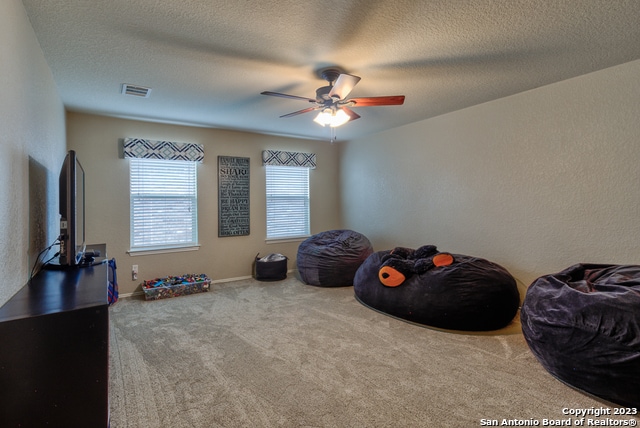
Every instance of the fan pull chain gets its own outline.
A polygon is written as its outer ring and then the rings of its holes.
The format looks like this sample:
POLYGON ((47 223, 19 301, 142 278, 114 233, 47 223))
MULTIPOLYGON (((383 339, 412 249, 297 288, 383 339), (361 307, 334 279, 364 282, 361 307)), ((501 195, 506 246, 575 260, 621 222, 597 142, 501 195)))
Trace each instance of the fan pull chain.
POLYGON ((335 127, 329 127, 330 129, 330 143, 333 144, 337 141, 337 136, 336 134, 337 132, 335 127))

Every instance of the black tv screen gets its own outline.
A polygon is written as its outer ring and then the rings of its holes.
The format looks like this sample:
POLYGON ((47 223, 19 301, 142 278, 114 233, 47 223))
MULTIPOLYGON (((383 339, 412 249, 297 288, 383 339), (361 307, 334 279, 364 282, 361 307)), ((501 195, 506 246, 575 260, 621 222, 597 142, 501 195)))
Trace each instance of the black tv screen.
POLYGON ((77 266, 81 264, 86 246, 85 241, 85 173, 74 151, 70 150, 66 156, 61 169, 59 179, 60 244, 59 265, 64 266, 77 266))

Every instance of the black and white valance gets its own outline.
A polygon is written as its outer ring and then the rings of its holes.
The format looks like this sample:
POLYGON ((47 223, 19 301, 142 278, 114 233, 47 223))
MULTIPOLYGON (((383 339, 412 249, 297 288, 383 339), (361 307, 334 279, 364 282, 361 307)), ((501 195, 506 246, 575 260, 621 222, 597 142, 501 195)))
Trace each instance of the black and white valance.
POLYGON ((192 143, 182 143, 166 141, 159 141, 135 138, 124 138, 124 158, 141 158, 171 160, 181 160, 188 161, 203 162, 204 156, 204 150, 203 145, 192 143))
POLYGON ((316 167, 316 155, 313 153, 307 153, 293 152, 270 150, 263 150, 262 155, 263 165, 288 166, 305 167, 315 169, 316 167))

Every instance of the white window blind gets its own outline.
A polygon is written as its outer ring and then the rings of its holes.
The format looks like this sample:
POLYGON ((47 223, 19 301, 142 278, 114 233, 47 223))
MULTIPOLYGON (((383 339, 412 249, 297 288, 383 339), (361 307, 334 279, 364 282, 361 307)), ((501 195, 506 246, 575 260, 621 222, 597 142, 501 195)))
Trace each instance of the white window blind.
POLYGON ((162 160, 156 159, 130 158, 130 184, 131 250, 151 250, 197 246, 197 163, 192 161, 162 160))
POLYGON ((309 167, 298 167, 265 165, 266 172, 267 234, 268 239, 290 238, 308 236, 310 232, 309 205, 309 167))

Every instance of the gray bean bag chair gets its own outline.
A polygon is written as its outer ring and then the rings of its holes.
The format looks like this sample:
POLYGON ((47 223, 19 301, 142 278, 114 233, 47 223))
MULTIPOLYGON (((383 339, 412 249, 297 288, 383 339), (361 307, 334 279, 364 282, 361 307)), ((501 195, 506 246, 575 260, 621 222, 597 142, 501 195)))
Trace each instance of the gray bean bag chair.
POLYGON ((622 406, 640 407, 640 265, 613 265, 577 264, 555 274, 543 276, 534 281, 527 290, 521 311, 521 318, 523 334, 532 352, 548 372, 568 385, 622 406))
POLYGON ((439 252, 435 246, 427 245, 415 250, 399 247, 393 250, 373 253, 359 268, 354 279, 354 290, 356 298, 364 305, 389 315, 413 322, 445 329, 472 331, 488 331, 503 328, 511 322, 517 313, 520 300, 516 281, 506 269, 485 259, 463 255, 439 252))
POLYGON ((302 280, 309 285, 329 287, 346 286, 352 286, 354 277, 358 268, 373 251, 371 243, 363 234, 350 230, 330 230, 311 236, 299 245, 297 256, 297 269, 302 280))

